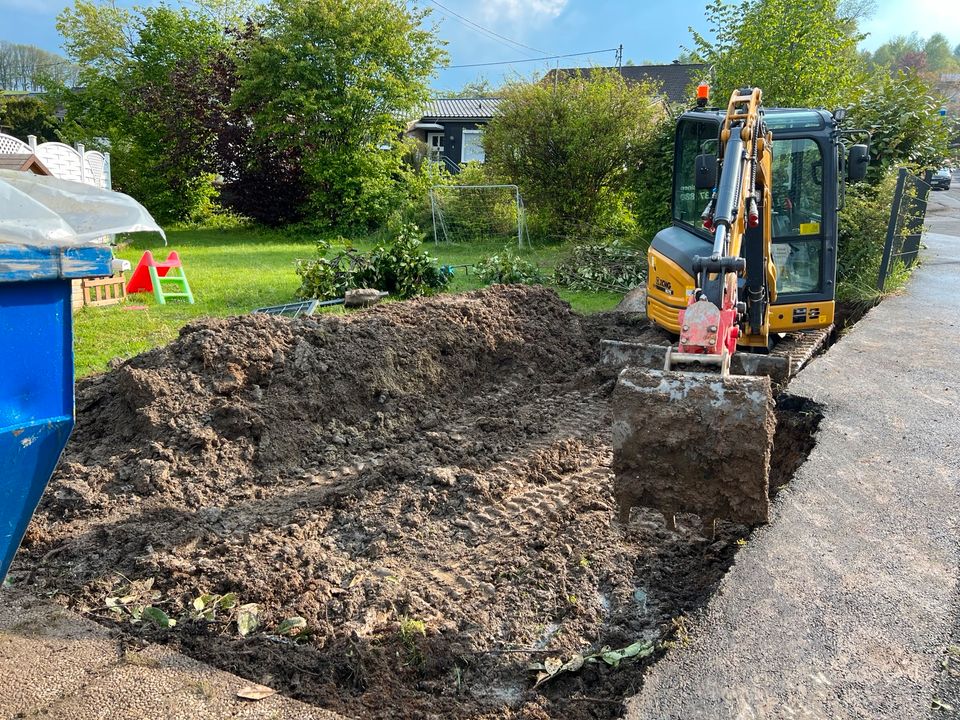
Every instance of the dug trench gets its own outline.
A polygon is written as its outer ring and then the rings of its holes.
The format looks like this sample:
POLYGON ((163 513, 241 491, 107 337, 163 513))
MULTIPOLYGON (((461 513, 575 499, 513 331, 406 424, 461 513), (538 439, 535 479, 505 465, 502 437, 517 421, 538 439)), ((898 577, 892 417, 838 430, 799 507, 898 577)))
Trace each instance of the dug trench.
MULTIPOLYGON (((598 369, 599 338, 640 339, 660 337, 646 321, 615 314, 581 317, 545 288, 499 287, 471 293, 386 305, 354 314, 293 320, 256 316, 198 321, 184 328, 177 340, 78 385, 76 430, 30 529, 11 576, 12 582, 113 627, 131 648, 144 641, 173 643, 187 654, 350 718, 609 718, 621 715, 621 700, 639 690, 644 668, 686 635, 688 619, 708 601, 751 528, 720 523, 714 535, 684 516, 673 529, 656 513, 637 511, 621 526, 611 495, 609 403, 613 380, 598 369), (581 656, 587 658, 539 684, 532 662, 545 669, 581 656), (140 615, 145 604, 163 612, 140 615)), ((812 447, 820 409, 801 399, 781 397, 771 486, 783 486, 812 447)))

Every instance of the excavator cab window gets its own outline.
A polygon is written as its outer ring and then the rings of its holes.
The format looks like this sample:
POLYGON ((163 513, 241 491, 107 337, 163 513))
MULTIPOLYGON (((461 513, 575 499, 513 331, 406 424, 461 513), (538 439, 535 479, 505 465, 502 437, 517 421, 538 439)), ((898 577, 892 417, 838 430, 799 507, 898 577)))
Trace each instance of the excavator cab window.
POLYGON ((777 290, 783 293, 804 293, 819 292, 821 285, 821 273, 824 238, 822 226, 823 212, 823 160, 819 146, 813 139, 793 139, 775 140, 773 145, 772 224, 773 245, 772 252, 778 273, 777 290))
POLYGON ((711 196, 712 189, 697 189, 696 184, 696 165, 697 157, 703 155, 716 155, 718 147, 719 124, 715 121, 703 121, 684 119, 678 129, 675 161, 677 170, 674 182, 673 213, 674 220, 699 229, 702 223, 700 217, 711 196))

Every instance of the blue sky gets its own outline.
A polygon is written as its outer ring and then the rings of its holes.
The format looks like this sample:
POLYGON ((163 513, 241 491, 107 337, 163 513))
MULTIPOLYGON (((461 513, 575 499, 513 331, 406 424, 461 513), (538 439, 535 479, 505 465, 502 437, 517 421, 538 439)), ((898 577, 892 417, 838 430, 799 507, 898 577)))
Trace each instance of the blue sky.
MULTIPOLYGON (((442 39, 446 40, 452 66, 518 60, 537 56, 587 52, 591 54, 560 60, 561 66, 613 65, 614 52, 593 52, 623 45, 625 60, 669 63, 690 40, 688 25, 705 31, 704 0, 672 0, 668 2, 648 2, 644 0, 435 0, 410 0, 410 4, 431 8, 442 39)), ((954 46, 960 42, 960 0, 877 0, 874 14, 861 25, 870 34, 863 46, 872 50, 891 37, 915 31, 924 36, 943 31, 954 46)), ((61 43, 55 29, 55 16, 66 3, 62 0, 0 0, 0 39, 34 44, 57 52, 61 43)), ((485 67, 453 67, 441 71, 433 86, 441 89, 455 89, 482 76, 497 84, 505 78, 541 73, 556 65, 555 61, 519 62, 485 67)), ((150 4, 150 0, 116 0, 116 5, 150 4)))

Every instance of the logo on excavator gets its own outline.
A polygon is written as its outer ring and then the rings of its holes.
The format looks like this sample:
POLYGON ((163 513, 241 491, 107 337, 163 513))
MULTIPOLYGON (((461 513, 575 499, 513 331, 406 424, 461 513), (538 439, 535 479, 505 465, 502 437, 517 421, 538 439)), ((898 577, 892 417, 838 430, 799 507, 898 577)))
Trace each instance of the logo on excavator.
POLYGON ((660 290, 668 294, 673 295, 672 285, 670 281, 657 277, 655 280, 655 287, 660 290))

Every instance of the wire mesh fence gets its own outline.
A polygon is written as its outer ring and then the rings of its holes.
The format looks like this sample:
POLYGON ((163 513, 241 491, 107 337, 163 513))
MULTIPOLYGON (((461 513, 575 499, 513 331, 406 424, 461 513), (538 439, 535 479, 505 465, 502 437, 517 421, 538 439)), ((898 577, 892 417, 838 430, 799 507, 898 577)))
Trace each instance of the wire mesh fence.
POLYGON ((931 184, 931 172, 927 171, 922 178, 909 172, 904 168, 900 168, 898 175, 877 283, 878 290, 884 293, 888 278, 898 266, 908 268, 916 262, 919 252, 931 184))

